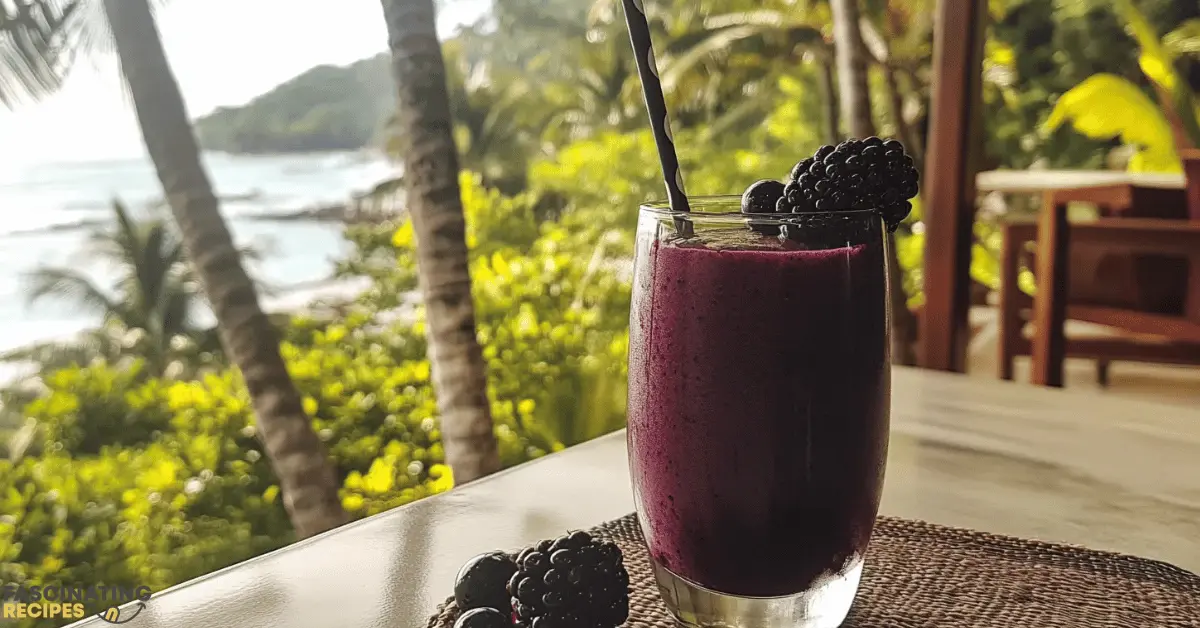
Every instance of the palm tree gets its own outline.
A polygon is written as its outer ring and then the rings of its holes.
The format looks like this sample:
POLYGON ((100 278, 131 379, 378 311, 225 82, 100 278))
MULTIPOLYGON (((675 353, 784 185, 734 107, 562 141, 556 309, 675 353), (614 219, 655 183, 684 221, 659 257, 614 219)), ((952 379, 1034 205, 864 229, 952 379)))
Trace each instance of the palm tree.
MULTIPOLYGON (((114 363, 124 358, 137 358, 146 362, 145 372, 160 377, 175 369, 173 376, 193 376, 198 362, 222 356, 217 329, 196 327, 193 315, 200 304, 200 290, 176 229, 160 218, 134 219, 122 203, 113 201, 113 225, 90 232, 82 254, 91 263, 100 262, 116 270, 117 278, 112 289, 100 286, 77 266, 41 266, 26 276, 28 303, 54 298, 71 303, 77 310, 101 315, 102 326, 68 341, 46 341, 0 354, 0 361, 36 362, 42 372, 101 359, 114 363)), ((259 252, 247 246, 239 250, 243 260, 260 260, 259 252)))
POLYGON ((859 23, 861 18, 857 0, 829 0, 833 19, 833 28, 836 45, 836 59, 842 117, 850 136, 863 137, 875 135, 875 127, 871 109, 867 70, 867 53, 859 23))
MULTIPOLYGON (((133 352, 146 360, 152 373, 163 374, 173 342, 181 337, 193 343, 202 340, 203 331, 192 326, 191 316, 199 292, 183 253, 182 245, 175 233, 161 220, 135 221, 121 202, 113 201, 114 228, 94 231, 88 238, 86 252, 92 261, 102 260, 115 267, 119 275, 114 291, 101 287, 77 267, 40 267, 29 275, 28 298, 31 303, 48 298, 67 300, 79 309, 99 313, 107 327, 123 334, 135 330, 141 331, 133 352)), ((81 355, 109 358, 119 358, 121 345, 110 341, 109 333, 87 335, 80 346, 49 343, 6 355, 9 359, 33 359, 52 369, 65 359, 75 361, 81 355)))
MULTIPOLYGON (((525 188, 528 161, 537 150, 538 132, 543 128, 550 113, 544 109, 530 106, 540 95, 533 94, 531 85, 510 68, 493 62, 485 55, 474 55, 470 46, 484 43, 485 38, 472 31, 463 31, 452 41, 446 43, 443 50, 447 73, 451 114, 456 130, 455 137, 463 167, 479 174, 486 186, 496 188, 508 194, 516 194, 525 188)), ((388 135, 384 147, 390 155, 402 157, 406 144, 398 114, 394 114, 388 122, 388 135)))
POLYGON ((459 169, 446 82, 446 70, 435 26, 435 12, 432 0, 382 0, 392 59, 393 76, 398 89, 400 132, 405 141, 404 176, 406 199, 417 238, 418 273, 427 316, 428 350, 433 373, 446 459, 458 483, 468 482, 499 470, 500 464, 489 404, 485 364, 477 338, 465 235, 465 223, 458 180, 459 169))
POLYGON ((573 63, 564 63, 560 58, 558 65, 563 67, 556 80, 547 83, 544 87, 545 98, 554 110, 546 124, 546 137, 553 141, 570 141, 592 136, 602 129, 611 128, 628 130, 641 124, 644 113, 640 111, 637 101, 640 96, 635 82, 631 82, 632 51, 623 32, 608 24, 596 26, 587 32, 584 39, 573 46, 587 46, 585 54, 566 54, 565 58, 578 59, 573 63))
MULTIPOLYGON (((861 138, 875 135, 876 129, 872 114, 868 78, 868 52, 865 46, 860 25, 861 17, 857 0, 830 0, 833 19, 842 118, 850 135, 861 138)), ((892 321, 892 357, 898 364, 911 365, 916 363, 914 346, 916 331, 914 317, 908 307, 902 279, 903 272, 898 259, 894 235, 889 234, 888 272, 893 278, 890 300, 892 321)))
POLYGON ((264 446, 280 482, 286 506, 298 536, 305 537, 327 530, 348 520, 338 497, 336 476, 302 406, 301 398, 280 355, 277 332, 259 305, 256 289, 243 267, 203 164, 178 84, 168 64, 149 0, 29 0, 2 5, 16 11, 0 10, 0 86, 8 103, 13 86, 37 97, 58 87, 71 60, 103 38, 102 24, 106 20, 146 146, 200 283, 212 306, 226 353, 241 371, 254 405, 264 446))
POLYGON ((727 13, 703 16, 697 22, 677 25, 678 34, 669 38, 662 57, 664 89, 684 99, 687 93, 706 105, 706 126, 714 135, 727 129, 737 132, 756 125, 779 103, 778 80, 781 76, 794 73, 794 67, 810 59, 819 65, 817 75, 824 107, 823 135, 827 142, 836 142, 838 124, 833 47, 821 29, 828 20, 824 6, 814 0, 805 0, 798 5, 775 8, 761 4, 727 13))
POLYGON ((931 38, 935 0, 890 0, 876 4, 860 22, 863 38, 872 61, 881 72, 896 133, 904 143, 920 170, 924 163, 924 140, 913 120, 905 114, 906 106, 924 103, 928 98, 922 84, 916 78, 916 70, 932 53, 931 38), (901 79, 907 79, 907 93, 901 79))

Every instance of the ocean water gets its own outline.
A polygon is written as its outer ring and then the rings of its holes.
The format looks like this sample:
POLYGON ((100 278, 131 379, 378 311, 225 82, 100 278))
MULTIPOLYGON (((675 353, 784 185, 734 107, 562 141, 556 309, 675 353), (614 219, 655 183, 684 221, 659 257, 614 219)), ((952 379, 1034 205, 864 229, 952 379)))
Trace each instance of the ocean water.
MULTIPOLYGON (((98 315, 83 311, 69 302, 47 300, 27 305, 27 273, 42 265, 81 268, 103 287, 113 284, 113 271, 88 254, 85 245, 89 232, 111 221, 111 202, 119 198, 134 214, 149 214, 162 197, 151 163, 141 159, 22 164, 0 166, 0 351, 40 340, 67 337, 99 322, 98 315)), ((223 212, 239 244, 254 246, 265 258, 247 269, 275 291, 263 300, 269 309, 300 306, 310 297, 345 292, 348 286, 329 283, 334 261, 347 252, 340 223, 270 219, 306 207, 341 202, 395 174, 396 167, 377 157, 348 153, 271 156, 234 156, 212 153, 203 157, 221 202, 223 212)))

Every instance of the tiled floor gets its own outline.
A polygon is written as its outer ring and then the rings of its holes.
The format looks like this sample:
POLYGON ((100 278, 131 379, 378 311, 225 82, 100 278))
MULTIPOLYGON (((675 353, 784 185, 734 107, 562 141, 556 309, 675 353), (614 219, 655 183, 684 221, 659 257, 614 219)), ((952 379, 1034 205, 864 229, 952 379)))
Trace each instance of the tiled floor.
MULTIPOLYGON (((1069 359, 1066 365, 1066 385, 1067 389, 1098 391, 1102 394, 1179 405, 1200 410, 1200 367, 1163 365, 1128 362, 1113 363, 1110 367, 1110 382, 1108 388, 1101 388, 1097 383, 1094 361, 1069 359)), ((972 322, 983 327, 973 339, 969 348, 969 374, 974 378, 997 379, 998 351, 994 324, 995 310, 991 308, 976 308, 972 313, 972 322)), ((1030 362, 1028 357, 1016 359, 1015 381, 1029 383, 1030 362)), ((1068 324, 1068 335, 1074 330, 1096 331, 1081 324, 1068 324)))

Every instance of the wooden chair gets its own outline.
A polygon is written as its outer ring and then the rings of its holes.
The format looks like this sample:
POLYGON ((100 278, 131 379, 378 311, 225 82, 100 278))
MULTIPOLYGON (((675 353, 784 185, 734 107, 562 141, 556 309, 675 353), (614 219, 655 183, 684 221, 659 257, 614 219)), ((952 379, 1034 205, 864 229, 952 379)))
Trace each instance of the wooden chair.
POLYGON ((1184 190, 1119 185, 1048 192, 1039 223, 1011 223, 1004 226, 1001 272, 999 338, 1000 378, 1013 378, 1013 358, 1018 355, 1033 355, 1035 384, 1062 386, 1062 361, 1066 356, 1096 359, 1098 380, 1105 386, 1110 362, 1118 360, 1200 364, 1200 248, 1180 247, 1178 237, 1186 243, 1191 232, 1200 232, 1200 222, 1188 222, 1184 190), (1017 279, 1023 254, 1033 241, 1038 242, 1033 265, 1038 284, 1036 300, 1018 290, 1017 279), (1067 202, 1084 200, 1098 205, 1104 218, 1091 222, 1067 225, 1067 202), (1102 336, 1067 338, 1063 330, 1065 318, 1109 326, 1115 333, 1102 336), (1023 332, 1027 320, 1034 321, 1035 337, 1031 342, 1023 332), (1090 262, 1076 254, 1091 250, 1090 262))

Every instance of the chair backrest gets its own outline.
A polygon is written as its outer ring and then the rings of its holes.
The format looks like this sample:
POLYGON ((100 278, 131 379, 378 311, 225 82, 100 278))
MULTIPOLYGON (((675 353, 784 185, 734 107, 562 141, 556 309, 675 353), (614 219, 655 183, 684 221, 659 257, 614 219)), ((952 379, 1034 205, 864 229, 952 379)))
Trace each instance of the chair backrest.
POLYGON ((1138 333, 1162 336, 1200 346, 1200 270, 1193 275, 1190 291, 1185 282, 1184 291, 1188 298, 1179 316, 1170 317, 1157 314, 1103 307, 1068 307, 1066 287, 1073 283, 1068 257, 1072 248, 1091 245, 1129 254, 1155 250, 1191 261, 1194 269, 1200 269, 1200 221, 1129 218, 1125 219, 1103 219, 1076 225, 1068 222, 1065 203, 1051 203, 1039 218, 1037 289, 1034 318, 1037 331, 1031 351, 1033 357, 1032 380, 1038 385, 1061 386, 1063 382, 1063 361, 1066 350, 1064 323, 1069 309, 1073 317, 1138 333))
MULTIPOLYGON (((1068 296, 1071 303, 1173 314, 1181 312, 1187 297, 1189 272, 1187 261, 1177 256, 1142 252, 1113 252, 1097 246, 1084 245, 1070 248, 1072 282, 1068 296)), ((1050 194, 1049 205, 1071 202, 1089 202, 1097 205, 1103 218, 1140 219, 1149 218, 1186 220, 1189 216, 1186 193, 1183 189, 1126 184, 1118 184, 1099 188, 1055 191, 1050 194)))

